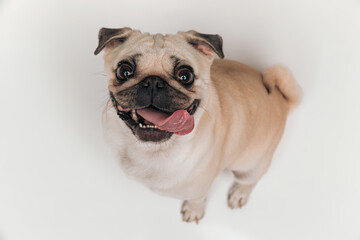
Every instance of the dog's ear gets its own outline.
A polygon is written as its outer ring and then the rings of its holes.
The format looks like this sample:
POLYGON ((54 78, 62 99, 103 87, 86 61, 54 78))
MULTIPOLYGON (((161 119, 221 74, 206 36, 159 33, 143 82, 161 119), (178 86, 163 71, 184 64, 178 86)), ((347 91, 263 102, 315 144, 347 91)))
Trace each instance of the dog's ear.
POLYGON ((133 31, 131 28, 125 27, 127 28, 102 28, 99 30, 98 37, 99 42, 97 47, 94 53, 96 55, 102 51, 105 47, 114 47, 126 41, 133 31))
POLYGON ((206 34, 200 33, 193 30, 182 33, 185 35, 185 40, 195 48, 204 54, 209 56, 213 56, 213 53, 216 53, 220 58, 224 58, 223 48, 222 50, 223 42, 222 38, 220 35, 206 34))

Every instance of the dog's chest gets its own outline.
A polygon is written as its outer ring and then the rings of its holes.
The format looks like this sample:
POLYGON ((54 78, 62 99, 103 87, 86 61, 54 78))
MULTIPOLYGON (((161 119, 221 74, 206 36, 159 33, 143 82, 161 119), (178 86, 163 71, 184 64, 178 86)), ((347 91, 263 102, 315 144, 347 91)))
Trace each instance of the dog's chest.
POLYGON ((194 165, 189 163, 193 163, 195 159, 187 159, 187 151, 165 151, 154 153, 148 153, 140 151, 129 151, 124 154, 122 161, 123 166, 127 172, 127 173, 141 181, 150 187, 155 188, 171 188, 176 182, 180 181, 190 174, 190 172, 194 165))
POLYGON ((198 172, 202 170, 202 165, 199 165, 200 156, 204 154, 197 150, 198 155, 194 153, 191 145, 168 151, 162 151, 154 153, 148 153, 140 151, 128 151, 124 153, 121 161, 125 172, 153 190, 163 194, 181 198, 189 197, 200 194, 198 188, 202 188, 203 180, 198 181, 199 176, 198 172))

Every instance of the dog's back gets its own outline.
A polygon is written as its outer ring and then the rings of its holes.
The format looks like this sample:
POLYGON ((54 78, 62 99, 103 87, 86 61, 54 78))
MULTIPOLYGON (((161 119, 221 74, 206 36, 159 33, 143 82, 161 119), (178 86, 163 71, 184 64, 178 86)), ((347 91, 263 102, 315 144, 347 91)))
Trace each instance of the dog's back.
POLYGON ((228 60, 215 60, 212 66, 211 73, 212 83, 218 96, 221 107, 220 111, 221 115, 223 129, 221 131, 227 132, 224 136, 224 141, 231 139, 232 144, 226 144, 232 148, 225 152, 230 153, 223 159, 229 159, 223 164, 239 170, 246 171, 264 159, 271 159, 273 153, 281 138, 285 125, 288 112, 300 102, 301 96, 301 91, 289 70, 281 66, 273 66, 266 70, 263 74, 257 70, 239 62, 228 60))
MULTIPOLYGON (((301 89, 295 80, 291 72, 286 67, 279 65, 274 65, 266 69, 263 74, 255 69, 249 66, 236 61, 215 59, 213 63, 211 71, 212 81, 216 87, 217 90, 219 90, 218 94, 223 94, 220 91, 224 88, 234 89, 229 92, 234 92, 233 90, 238 89, 237 93, 240 97, 248 94, 257 98, 261 98, 267 95, 271 95, 275 91, 279 91, 286 102, 287 102, 288 108, 290 110, 297 106, 301 101, 302 93, 301 89)), ((236 98, 236 95, 229 97, 236 98)))

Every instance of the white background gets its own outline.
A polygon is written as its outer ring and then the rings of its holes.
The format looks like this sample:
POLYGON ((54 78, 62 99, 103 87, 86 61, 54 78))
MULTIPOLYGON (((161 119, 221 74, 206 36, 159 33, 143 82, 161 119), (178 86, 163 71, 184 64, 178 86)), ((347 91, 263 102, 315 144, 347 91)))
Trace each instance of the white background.
POLYGON ((360 0, 308 0, 296 1, 282 0, 200 1, 192 0, 162 1, 130 0, 94 1, 78 0, 48 1, 42 0, 20 1, 0 0, 0 240, 68 240, 211 239, 279 240, 302 239, 360 239, 360 23, 360 0), (180 215, 180 201, 157 195, 124 175, 117 161, 103 142, 101 127, 101 110, 108 98, 102 58, 92 54, 97 44, 97 31, 102 27, 130 27, 153 33, 174 33, 179 30, 193 29, 206 33, 217 33, 223 36, 225 56, 248 64, 261 70, 274 63, 282 63, 290 67, 304 91, 304 102, 289 118, 286 130, 269 171, 256 187, 247 206, 240 210, 229 210, 226 205, 226 194, 232 180, 230 174, 224 174, 217 179, 211 191, 205 217, 199 225, 182 223, 180 215))

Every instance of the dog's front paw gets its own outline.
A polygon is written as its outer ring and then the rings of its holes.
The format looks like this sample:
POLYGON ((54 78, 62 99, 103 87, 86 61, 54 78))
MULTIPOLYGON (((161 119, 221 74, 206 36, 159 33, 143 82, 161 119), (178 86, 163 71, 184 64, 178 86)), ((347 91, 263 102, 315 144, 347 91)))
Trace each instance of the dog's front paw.
POLYGON ((228 193, 228 205, 231 209, 238 208, 242 208, 247 202, 250 194, 253 187, 253 185, 242 185, 238 183, 235 182, 230 189, 228 193))
POLYGON ((184 201, 181 208, 181 212, 183 221, 187 222, 191 222, 195 221, 198 225, 199 219, 200 221, 203 217, 205 212, 205 201, 195 201, 187 200, 185 201, 184 201))

